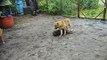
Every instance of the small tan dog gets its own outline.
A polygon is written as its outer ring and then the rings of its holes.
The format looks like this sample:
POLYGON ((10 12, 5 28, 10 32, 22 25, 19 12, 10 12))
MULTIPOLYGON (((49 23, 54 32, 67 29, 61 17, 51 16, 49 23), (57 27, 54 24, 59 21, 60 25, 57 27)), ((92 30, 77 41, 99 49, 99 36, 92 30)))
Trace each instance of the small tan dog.
POLYGON ((3 31, 4 30, 0 29, 0 43, 4 44, 5 42, 3 40, 3 31))
MULTIPOLYGON (((55 29, 59 29, 60 30, 64 29, 64 35, 65 35, 69 27, 70 28, 71 28, 70 23, 71 22, 69 18, 65 18, 65 19, 57 21, 54 23, 55 29)), ((60 36, 62 36, 63 32, 62 34, 62 31, 60 36)))

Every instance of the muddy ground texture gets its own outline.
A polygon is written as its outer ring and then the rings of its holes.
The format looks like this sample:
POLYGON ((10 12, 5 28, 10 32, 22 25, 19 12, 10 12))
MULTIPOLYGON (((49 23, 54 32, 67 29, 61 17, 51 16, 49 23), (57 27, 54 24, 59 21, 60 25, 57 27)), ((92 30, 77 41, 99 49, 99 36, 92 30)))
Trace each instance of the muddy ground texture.
POLYGON ((10 29, 4 30, 4 39, 6 43, 6 44, 0 46, 0 60, 107 60, 107 21, 92 20, 86 19, 81 19, 71 18, 71 24, 74 31, 73 30, 73 34, 69 34, 60 38, 58 37, 54 37, 52 34, 52 33, 54 30, 53 22, 57 21, 57 19, 62 19, 66 17, 58 16, 54 16, 42 14, 41 14, 37 16, 32 16, 30 15, 15 17, 15 23, 14 27, 10 29))

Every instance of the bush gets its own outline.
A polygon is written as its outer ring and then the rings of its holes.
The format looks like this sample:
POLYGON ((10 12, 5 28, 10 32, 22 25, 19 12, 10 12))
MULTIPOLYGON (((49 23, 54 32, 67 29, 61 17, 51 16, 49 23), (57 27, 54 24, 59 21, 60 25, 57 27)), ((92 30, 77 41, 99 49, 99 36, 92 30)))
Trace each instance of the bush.
POLYGON ((47 11, 46 7, 46 3, 45 0, 40 0, 39 3, 39 7, 42 11, 46 12, 47 11))
POLYGON ((46 1, 44 0, 40 0, 40 4, 39 5, 40 9, 44 11, 45 12, 49 13, 50 14, 55 14, 59 12, 60 10, 60 4, 59 6, 60 0, 49 0, 48 3, 48 9, 47 11, 46 1))
POLYGON ((99 0, 83 0, 82 4, 81 2, 81 7, 87 9, 93 8, 97 8, 98 6, 98 4, 99 0))
POLYGON ((77 4, 76 6, 77 1, 75 0, 63 0, 63 14, 72 15, 72 16, 76 16, 77 8, 77 4))
POLYGON ((59 14, 60 12, 60 0, 51 0, 49 1, 48 12, 50 14, 59 14))
MULTIPOLYGON (((47 12, 46 1, 44 0, 40 0, 40 4, 39 5, 40 9, 46 12, 46 13, 53 14, 58 14, 62 13, 66 15, 69 15, 76 16, 77 12, 77 4, 76 6, 77 0, 62 0, 62 12, 60 9, 60 0, 48 0, 48 10, 47 12)), ((83 0, 82 4, 81 2, 81 7, 84 8, 96 8, 98 5, 99 0, 83 0)))
POLYGON ((41 9, 46 12, 50 14, 61 14, 59 13, 68 14, 72 15, 70 14, 75 15, 76 9, 76 1, 74 0, 62 0, 62 10, 61 12, 60 5, 60 0, 49 0, 48 3, 48 12, 46 8, 46 4, 45 0, 40 0, 40 4, 39 5, 40 9, 41 9), (74 13, 74 11, 75 11, 75 12, 74 13))

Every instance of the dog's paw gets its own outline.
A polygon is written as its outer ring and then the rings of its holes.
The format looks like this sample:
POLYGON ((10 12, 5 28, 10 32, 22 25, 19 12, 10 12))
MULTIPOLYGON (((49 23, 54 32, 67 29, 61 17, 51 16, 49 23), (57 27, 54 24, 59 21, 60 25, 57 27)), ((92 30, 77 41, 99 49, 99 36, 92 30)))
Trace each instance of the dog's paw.
POLYGON ((73 29, 69 29, 71 30, 67 30, 67 34, 72 34, 73 33, 73 29))
POLYGON ((5 42, 1 42, 4 44, 5 44, 5 42))

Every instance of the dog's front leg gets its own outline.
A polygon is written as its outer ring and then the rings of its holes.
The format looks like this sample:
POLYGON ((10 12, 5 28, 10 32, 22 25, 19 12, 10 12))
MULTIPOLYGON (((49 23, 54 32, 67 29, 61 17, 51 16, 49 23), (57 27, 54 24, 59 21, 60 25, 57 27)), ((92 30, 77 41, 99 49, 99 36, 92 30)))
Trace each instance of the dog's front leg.
POLYGON ((63 34, 63 31, 64 30, 60 29, 60 36, 59 36, 60 38, 63 34))
POLYGON ((1 38, 2 38, 2 43, 5 44, 4 40, 3 39, 3 34, 1 38))
POLYGON ((3 40, 3 36, 0 36, 0 43, 5 44, 5 42, 3 40))

